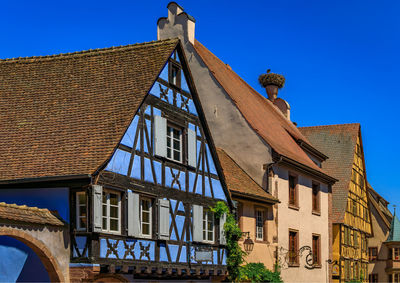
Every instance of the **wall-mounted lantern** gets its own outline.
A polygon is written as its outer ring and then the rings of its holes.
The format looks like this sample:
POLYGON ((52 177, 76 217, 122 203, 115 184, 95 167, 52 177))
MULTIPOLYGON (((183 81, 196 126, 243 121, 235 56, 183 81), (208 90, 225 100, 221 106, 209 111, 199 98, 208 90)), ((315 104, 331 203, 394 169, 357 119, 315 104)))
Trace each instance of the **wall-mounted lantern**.
POLYGON ((250 237, 250 232, 242 232, 243 235, 247 234, 247 238, 244 240, 243 245, 246 252, 249 253, 253 250, 254 246, 254 242, 253 241, 250 237))

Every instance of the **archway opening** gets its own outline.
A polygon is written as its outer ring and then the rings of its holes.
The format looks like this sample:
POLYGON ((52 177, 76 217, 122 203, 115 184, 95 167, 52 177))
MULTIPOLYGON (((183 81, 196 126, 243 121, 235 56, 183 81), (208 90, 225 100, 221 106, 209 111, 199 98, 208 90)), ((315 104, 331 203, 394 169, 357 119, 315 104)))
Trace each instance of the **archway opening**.
POLYGON ((21 241, 9 236, 0 236, 0 258, 2 259, 0 262, 0 282, 50 282, 50 278, 48 273, 40 258, 31 248, 21 241))

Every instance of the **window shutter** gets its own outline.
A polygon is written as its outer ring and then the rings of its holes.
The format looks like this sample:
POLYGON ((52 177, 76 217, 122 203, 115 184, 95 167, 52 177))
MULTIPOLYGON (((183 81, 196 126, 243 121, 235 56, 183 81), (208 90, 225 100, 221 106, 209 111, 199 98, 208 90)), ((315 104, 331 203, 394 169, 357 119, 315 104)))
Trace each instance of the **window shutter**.
POLYGON ((159 225, 158 238, 162 240, 169 240, 169 226, 170 215, 169 211, 170 205, 169 200, 159 199, 158 202, 159 208, 158 206, 159 218, 159 225))
POLYGON ((220 243, 221 245, 225 245, 226 243, 226 239, 225 234, 224 225, 226 221, 226 216, 227 216, 225 212, 220 218, 219 222, 220 230, 220 243))
POLYGON ((192 215, 193 233, 193 241, 195 241, 199 242, 203 241, 203 207, 198 205, 193 205, 192 215))
POLYGON ((166 157, 167 155, 167 143, 166 145, 167 139, 167 120, 164 118, 160 116, 154 116, 154 133, 155 139, 154 154, 161 157, 166 157))
POLYGON ((194 167, 196 167, 197 159, 197 152, 196 147, 197 143, 196 138, 196 132, 190 129, 189 128, 187 133, 188 137, 188 165, 194 167))
POLYGON ((94 185, 92 186, 93 206, 93 232, 101 232, 102 230, 102 194, 103 190, 102 186, 98 185, 94 185))
POLYGON ((140 235, 140 209, 139 198, 139 194, 128 191, 128 235, 130 236, 139 237, 140 235))

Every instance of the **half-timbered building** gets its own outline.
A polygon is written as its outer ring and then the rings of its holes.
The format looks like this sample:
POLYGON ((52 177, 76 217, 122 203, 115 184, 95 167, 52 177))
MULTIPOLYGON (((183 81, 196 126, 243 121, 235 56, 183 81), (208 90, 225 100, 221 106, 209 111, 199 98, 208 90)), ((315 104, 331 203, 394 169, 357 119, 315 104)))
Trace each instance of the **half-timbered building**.
POLYGON ((371 215, 370 211, 364 155, 361 133, 361 127, 359 123, 348 124, 306 127, 300 128, 303 134, 320 150, 328 155, 329 157, 325 164, 325 170, 340 180, 333 187, 332 196, 333 200, 332 205, 332 213, 330 217, 333 225, 332 230, 333 239, 332 274, 332 278, 333 282, 344 282, 353 280, 367 282, 368 280, 368 239, 372 234, 371 215))
POLYGON ((176 39, 50 56, 0 60, 1 133, 0 200, 21 205, 26 204, 58 211, 65 222, 69 223, 70 275, 72 281, 101 279, 106 273, 108 278, 116 273, 121 281, 136 278, 207 278, 226 275, 226 253, 223 229, 224 217, 216 219, 210 209, 216 201, 224 201, 231 207, 231 201, 219 163, 217 155, 180 41, 176 39))

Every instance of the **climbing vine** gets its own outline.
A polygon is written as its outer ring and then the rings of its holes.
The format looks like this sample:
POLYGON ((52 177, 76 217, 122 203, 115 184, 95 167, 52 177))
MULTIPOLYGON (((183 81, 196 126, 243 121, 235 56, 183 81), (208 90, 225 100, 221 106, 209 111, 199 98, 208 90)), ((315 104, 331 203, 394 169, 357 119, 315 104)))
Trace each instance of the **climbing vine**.
POLYGON ((231 214, 227 205, 223 202, 219 201, 211 209, 214 213, 217 219, 221 218, 222 215, 226 213, 226 221, 224 225, 225 237, 226 238, 227 256, 226 262, 229 276, 228 279, 235 282, 239 280, 240 276, 240 267, 244 261, 245 252, 241 249, 238 242, 242 235, 242 233, 236 221, 235 217, 231 214))

